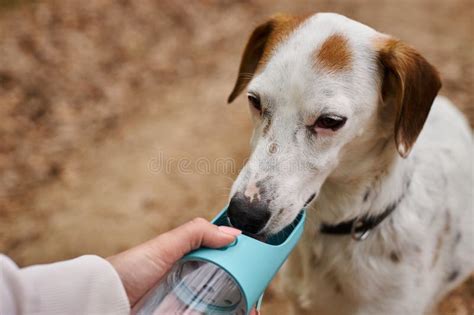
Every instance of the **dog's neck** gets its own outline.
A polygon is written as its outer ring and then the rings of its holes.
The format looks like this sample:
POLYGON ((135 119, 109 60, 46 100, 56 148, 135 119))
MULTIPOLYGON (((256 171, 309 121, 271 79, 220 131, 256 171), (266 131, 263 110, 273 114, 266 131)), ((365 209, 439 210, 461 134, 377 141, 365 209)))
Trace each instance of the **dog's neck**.
POLYGON ((347 165, 347 172, 341 166, 337 176, 329 176, 323 185, 319 195, 312 205, 314 217, 318 223, 337 224, 346 221, 367 216, 376 216, 382 214, 388 207, 396 205, 403 197, 410 184, 410 162, 399 157, 393 144, 380 142, 377 149, 378 153, 365 158, 363 163, 356 165, 347 165))

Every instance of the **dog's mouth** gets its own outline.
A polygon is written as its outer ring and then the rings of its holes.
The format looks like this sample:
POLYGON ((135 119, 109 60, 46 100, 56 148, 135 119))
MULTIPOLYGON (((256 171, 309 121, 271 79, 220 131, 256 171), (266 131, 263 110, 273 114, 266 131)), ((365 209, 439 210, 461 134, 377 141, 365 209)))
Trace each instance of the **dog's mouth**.
POLYGON ((261 233, 255 234, 243 231, 242 233, 247 236, 262 242, 266 242, 269 238, 272 235, 269 235, 265 233, 261 233))
MULTIPOLYGON (((271 235, 267 233, 261 231, 257 233, 252 233, 248 231, 244 230, 242 230, 242 234, 262 242, 266 242, 271 235)), ((231 220, 228 216, 226 219, 229 226, 232 226, 231 220)))
POLYGON ((270 203, 273 199, 265 199, 265 202, 252 202, 248 197, 241 193, 237 192, 232 197, 228 206, 226 216, 227 224, 241 230, 243 234, 251 238, 266 243, 283 230, 293 221, 297 214, 307 207, 316 197, 317 193, 312 193, 303 204, 302 199, 297 202, 286 205, 281 204, 281 208, 274 208, 270 209, 270 203), (298 209, 298 203, 300 208, 298 209))
MULTIPOLYGON (((267 243, 274 235, 276 235, 282 231, 290 225, 292 223, 290 223, 277 231, 269 233, 270 232, 261 231, 257 233, 253 233, 243 230, 242 233, 247 236, 257 240, 263 242, 267 243)), ((305 209, 315 198, 317 193, 313 193, 306 201, 304 204, 302 208, 305 209)))

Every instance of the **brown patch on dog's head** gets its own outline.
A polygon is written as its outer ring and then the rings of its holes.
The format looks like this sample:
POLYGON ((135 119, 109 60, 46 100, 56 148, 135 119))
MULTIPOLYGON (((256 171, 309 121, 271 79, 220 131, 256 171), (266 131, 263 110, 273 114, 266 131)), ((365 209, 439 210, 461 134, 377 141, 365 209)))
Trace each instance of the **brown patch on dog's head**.
POLYGON ((268 21, 255 28, 248 41, 241 60, 238 76, 233 90, 228 98, 228 103, 231 103, 242 91, 246 87, 253 77, 256 71, 262 66, 268 62, 276 47, 282 42, 287 39, 290 34, 308 17, 306 16, 296 16, 279 14, 273 17, 268 21))
POLYGON ((263 65, 268 62, 275 48, 281 43, 286 40, 291 33, 304 21, 307 19, 307 16, 297 16, 280 14, 271 18, 270 22, 272 26, 272 30, 270 33, 264 49, 262 57, 259 62, 259 66, 263 65))
POLYGON ((406 157, 409 153, 424 125, 435 97, 441 87, 441 82, 437 70, 422 57, 417 51, 398 40, 388 37, 384 37, 376 41, 376 48, 379 54, 379 60, 383 70, 383 74, 382 97, 384 102, 393 101, 396 107, 395 128, 394 126, 395 138, 398 152, 402 157, 406 157))
POLYGON ((341 34, 336 33, 327 38, 325 42, 321 45, 320 49, 315 52, 315 64, 320 65, 331 72, 335 72, 350 69, 351 66, 352 56, 348 42, 348 39, 341 34))

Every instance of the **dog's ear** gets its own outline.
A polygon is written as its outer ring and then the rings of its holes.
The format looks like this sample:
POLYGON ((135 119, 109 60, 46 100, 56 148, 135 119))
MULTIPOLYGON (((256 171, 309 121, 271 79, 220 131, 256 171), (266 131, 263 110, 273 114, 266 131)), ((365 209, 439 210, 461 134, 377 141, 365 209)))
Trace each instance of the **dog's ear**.
POLYGON ((377 48, 384 75, 382 87, 382 97, 385 103, 390 99, 395 103, 395 125, 394 129, 396 146, 399 153, 402 157, 406 157, 409 153, 423 127, 428 115, 435 97, 441 87, 441 82, 437 70, 422 57, 417 51, 396 39, 390 38, 384 38, 381 40, 377 41, 377 48))
POLYGON ((251 80, 255 72, 264 53, 265 47, 273 28, 272 19, 262 24, 255 28, 248 41, 243 54, 239 68, 238 76, 233 89, 227 100, 229 104, 242 92, 251 80))
POLYGON ((269 57, 275 46, 287 37, 306 17, 293 16, 289 15, 280 14, 273 17, 269 20, 261 24, 255 28, 250 37, 245 48, 241 61, 237 78, 235 85, 227 100, 229 104, 244 90, 253 77, 257 69, 268 60, 269 57))

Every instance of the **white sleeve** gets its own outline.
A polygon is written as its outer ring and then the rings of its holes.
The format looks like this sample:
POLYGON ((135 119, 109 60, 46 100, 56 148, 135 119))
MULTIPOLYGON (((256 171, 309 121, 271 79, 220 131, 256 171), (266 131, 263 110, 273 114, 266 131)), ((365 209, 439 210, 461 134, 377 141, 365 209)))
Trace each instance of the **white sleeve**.
POLYGON ((0 255, 0 314, 5 315, 47 315, 66 314, 75 315, 130 314, 130 307, 127 295, 118 274, 108 261, 98 256, 88 255, 66 261, 42 265, 37 265, 25 268, 19 269, 13 261, 4 255, 0 255))

